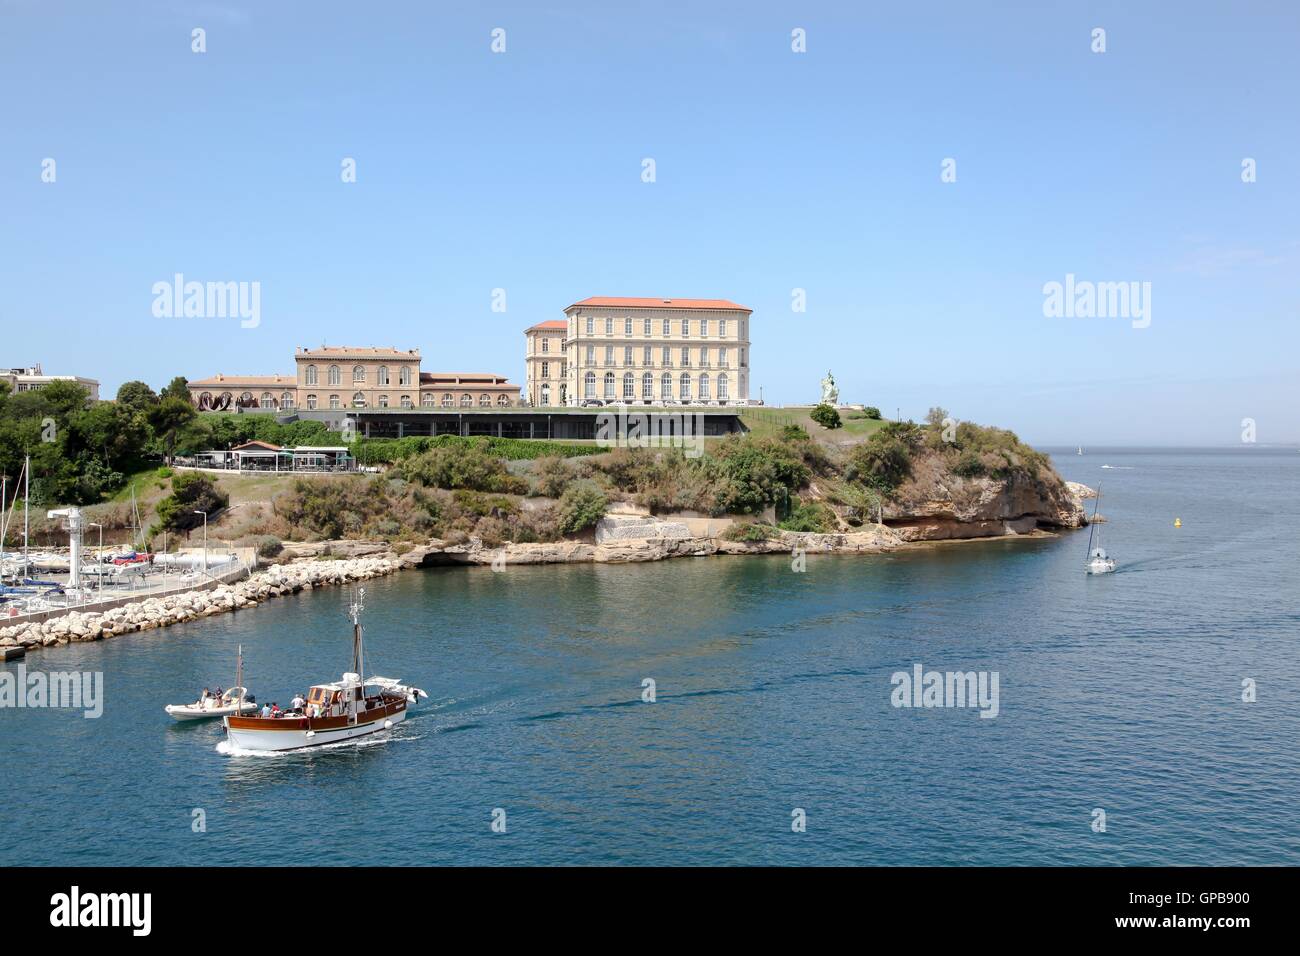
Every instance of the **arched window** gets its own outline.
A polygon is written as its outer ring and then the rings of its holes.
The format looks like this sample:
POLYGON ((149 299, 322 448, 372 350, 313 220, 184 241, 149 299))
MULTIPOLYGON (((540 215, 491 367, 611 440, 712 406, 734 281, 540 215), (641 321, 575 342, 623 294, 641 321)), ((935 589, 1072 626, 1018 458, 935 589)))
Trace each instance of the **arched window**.
POLYGON ((642 399, 648 401, 653 399, 653 389, 654 381, 652 373, 646 372, 642 377, 642 399))
POLYGON ((357 391, 352 398, 352 406, 356 408, 362 408, 366 407, 366 401, 364 393, 357 391))
POLYGON ((543 407, 549 406, 550 402, 550 389, 549 384, 543 383, 540 390, 540 402, 543 407))
POLYGON ((406 408, 408 409, 413 407, 412 399, 410 395, 403 394, 400 399, 400 404, 402 408, 406 408))
POLYGON ((706 373, 700 376, 698 387, 698 398, 702 401, 708 401, 710 397, 710 382, 708 374, 706 373))
POLYGON ((465 392, 460 398, 460 402, 459 403, 461 407, 473 407, 473 396, 465 392))
POLYGON ((382 386, 386 386, 390 384, 390 377, 388 368, 385 366, 380 366, 377 370, 376 384, 382 386))
POLYGON ((365 367, 358 365, 352 369, 352 379, 354 384, 363 383, 366 381, 365 367))
POLYGON ((584 377, 584 399, 595 399, 595 376, 594 372, 588 371, 584 377))
POLYGON ((340 396, 336 394, 331 394, 329 398, 329 408, 336 410, 341 407, 340 396))
POLYGON ((403 386, 409 386, 412 381, 410 366, 404 366, 399 367, 399 384, 403 386))
POLYGON ((240 395, 240 402, 246 405, 251 405, 253 402, 253 396, 251 392, 245 392, 240 395))
POLYGON ((612 401, 615 397, 615 376, 613 372, 606 372, 604 379, 604 399, 612 401))
POLYGON ((510 397, 505 393, 500 393, 497 398, 497 405, 500 407, 510 407, 510 397))
POLYGON ((726 373, 721 373, 718 378, 717 385, 718 400, 725 401, 729 399, 728 382, 728 377, 726 373))
POLYGON ((449 408, 453 407, 454 401, 452 393, 444 393, 441 404, 445 408, 449 408))
POLYGON ((286 391, 282 393, 281 398, 280 407, 284 409, 290 409, 294 408, 295 404, 293 393, 286 391))
POLYGON ((492 396, 486 393, 482 393, 479 398, 479 407, 490 408, 492 405, 492 396))
POLYGON ((666 372, 661 375, 661 392, 660 396, 661 400, 667 400, 672 398, 672 375, 666 372))
POLYGON ((341 384, 341 371, 338 365, 332 365, 328 368, 327 375, 327 384, 332 385, 337 385, 341 384))
POLYGON ((380 395, 378 399, 378 407, 384 409, 389 408, 389 397, 386 395, 380 395))
POLYGON ((433 407, 435 404, 436 398, 434 394, 430 392, 421 393, 421 407, 433 407))
POLYGON ((679 399, 682 401, 688 401, 691 397, 691 376, 687 373, 683 373, 680 378, 679 383, 679 399))
POLYGON ((635 399, 635 379, 633 373, 629 372, 623 376, 623 401, 631 401, 635 399))
POLYGON ((318 384, 318 369, 314 364, 306 366, 304 380, 306 385, 314 386, 318 384))
POLYGON ((317 395, 313 393, 312 394, 308 394, 306 400, 308 409, 313 410, 317 409, 318 403, 317 395))

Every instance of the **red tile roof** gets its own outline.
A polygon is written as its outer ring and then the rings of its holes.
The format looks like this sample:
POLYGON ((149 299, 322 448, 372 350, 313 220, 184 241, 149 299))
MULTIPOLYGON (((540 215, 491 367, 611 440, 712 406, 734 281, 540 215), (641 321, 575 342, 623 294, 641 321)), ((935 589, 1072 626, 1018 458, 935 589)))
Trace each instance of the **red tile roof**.
POLYGON ((213 377, 205 379, 191 380, 187 383, 187 387, 223 386, 228 387, 282 385, 296 385, 296 379, 292 376, 273 375, 269 376, 243 375, 229 375, 219 374, 213 377))
POLYGON ((579 301, 567 308, 571 309, 580 306, 601 306, 621 308, 680 309, 709 310, 735 310, 753 312, 749 308, 724 299, 710 299, 627 297, 610 297, 596 296, 579 301))
POLYGON ((556 330, 567 330, 568 323, 567 320, 547 320, 529 327, 524 331, 543 330, 553 329, 556 330))

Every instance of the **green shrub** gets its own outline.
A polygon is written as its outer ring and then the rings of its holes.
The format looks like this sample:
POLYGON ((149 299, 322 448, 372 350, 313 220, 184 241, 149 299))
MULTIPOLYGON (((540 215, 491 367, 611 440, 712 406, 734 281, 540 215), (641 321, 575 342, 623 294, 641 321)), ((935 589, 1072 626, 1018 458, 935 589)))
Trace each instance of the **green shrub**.
POLYGON ((810 437, 808 433, 801 425, 795 424, 788 424, 783 427, 781 434, 782 440, 787 442, 808 440, 810 437))
POLYGON ((864 414, 866 418, 874 420, 880 420, 882 416, 879 408, 872 406, 867 406, 864 410, 864 414))
POLYGON ((724 531, 722 537, 726 540, 736 542, 755 543, 776 537, 778 532, 776 528, 759 522, 745 521, 734 523, 724 531))
POLYGON ((204 516, 195 512, 207 512, 209 517, 228 506, 229 496, 216 487, 208 476, 194 471, 177 475, 172 481, 172 494, 159 502, 156 509, 157 521, 154 531, 186 532, 204 525, 204 516))
POLYGON ((562 458, 551 456, 537 458, 532 467, 532 486, 529 494, 543 497, 558 498, 575 476, 562 458))
POLYGON ((865 442, 855 447, 850 454, 846 470, 846 478, 858 481, 870 487, 887 493, 892 491, 911 475, 912 455, 920 446, 924 437, 920 428, 911 422, 890 422, 879 429, 865 442))
POLYGON ((403 461, 397 468, 397 473, 404 479, 428 487, 520 494, 526 493, 529 489, 527 481, 510 474, 503 461, 482 445, 444 445, 429 449, 403 461))
POLYGON ((712 512, 717 513, 753 513, 779 501, 785 501, 792 493, 806 485, 812 475, 800 452, 779 440, 755 438, 748 436, 727 436, 711 453, 700 460, 716 484, 712 512))
POLYGON ((590 483, 577 483, 566 488, 557 504, 558 530, 564 534, 572 534, 594 526, 604 514, 608 506, 608 499, 600 490, 590 483))
POLYGON ((803 502, 796 503, 784 520, 779 523, 780 528, 786 531, 827 533, 836 529, 837 525, 833 511, 822 502, 803 502))
POLYGON ((603 449, 595 445, 578 445, 548 440, 498 438, 493 436, 474 436, 440 435, 435 437, 423 436, 411 436, 398 439, 360 439, 351 446, 353 456, 362 465, 394 464, 436 448, 461 447, 479 448, 499 458, 510 460, 532 460, 545 457, 562 458, 586 456, 600 453, 603 449))
POLYGON ((838 412, 832 405, 822 403, 814 407, 810 413, 810 418, 818 424, 828 429, 836 429, 842 426, 841 418, 838 412))

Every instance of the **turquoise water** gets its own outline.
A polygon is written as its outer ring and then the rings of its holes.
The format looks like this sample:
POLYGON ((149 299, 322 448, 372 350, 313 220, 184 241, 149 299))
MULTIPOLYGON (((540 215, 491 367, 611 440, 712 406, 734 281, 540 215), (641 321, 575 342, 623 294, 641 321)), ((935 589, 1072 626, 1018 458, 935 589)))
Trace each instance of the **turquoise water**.
POLYGON ((337 677, 349 659, 346 592, 330 588, 193 624, 32 655, 29 669, 103 671, 107 692, 102 719, 59 710, 0 710, 0 864, 139 864, 446 863, 1219 864, 1300 862, 1300 651, 1299 454, 1252 449, 1219 453, 1104 451, 1055 458, 1065 477, 1103 485, 1104 543, 1120 564, 1113 576, 1084 577, 1085 532, 1038 540, 967 543, 885 556, 808 556, 806 573, 793 573, 789 557, 688 559, 649 565, 432 569, 369 582, 367 623, 373 670, 424 686, 431 700, 386 739, 297 754, 239 758, 218 753, 218 725, 173 725, 161 706, 191 699, 202 684, 232 683, 236 644, 244 644, 248 684, 261 699, 285 701, 308 683, 337 677), (890 675, 918 663, 934 669, 999 672, 1000 716, 982 720, 974 709, 893 709, 890 675), (1257 680, 1258 701, 1241 702, 1241 680, 1257 680), (792 809, 806 810, 807 832, 791 832, 792 809), (1093 808, 1106 810, 1107 833, 1092 832, 1093 808), (657 702, 641 702, 643 678, 656 681, 657 702), (505 809, 506 833, 491 831, 494 808, 505 809), (193 809, 204 809, 207 832, 192 832, 193 809))

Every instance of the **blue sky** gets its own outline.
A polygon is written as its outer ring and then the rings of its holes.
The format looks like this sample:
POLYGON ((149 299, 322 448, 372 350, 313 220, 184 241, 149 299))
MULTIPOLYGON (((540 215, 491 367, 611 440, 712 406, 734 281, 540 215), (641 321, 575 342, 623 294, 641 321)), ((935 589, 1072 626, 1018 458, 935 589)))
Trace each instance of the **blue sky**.
POLYGON ((1246 417, 1256 419, 1259 442, 1300 441, 1296 316, 1300 308, 1300 145, 1295 98, 1300 88, 1300 7, 1293 3, 584 3, 84 2, 0 0, 0 363, 98 377, 110 395, 132 377, 160 385, 176 374, 291 372, 293 347, 326 343, 420 347, 426 370, 493 370, 523 381, 523 329, 589 294, 728 298, 753 308, 753 389, 771 402, 808 402, 829 367, 845 398, 919 418, 935 403, 961 418, 1010 427, 1034 443, 1233 444, 1246 417), (155 319, 151 286, 178 272, 194 280, 261 282, 261 325, 244 330, 235 319, 155 319), (1125 318, 1045 318, 1042 287, 1070 273, 1083 280, 1151 282, 1151 326, 1138 330, 1125 318), (340 182, 344 157, 357 160, 357 183, 340 182), (206 29, 207 53, 191 52, 192 28, 206 29), (1240 181, 1244 157, 1256 159, 1258 182, 1240 181), (791 52, 792 29, 806 29, 807 53, 791 52), (940 182, 941 161, 956 159, 957 182, 940 182), (489 50, 494 27, 506 29, 506 53, 489 50), (1106 53, 1091 52, 1093 28, 1106 29, 1106 53), (40 181, 44 158, 56 159, 57 182, 40 181), (507 312, 491 311, 494 288, 506 289, 507 312), (807 312, 791 311, 794 288, 806 289, 807 312), (641 182, 645 157, 656 160, 656 182, 641 182))

